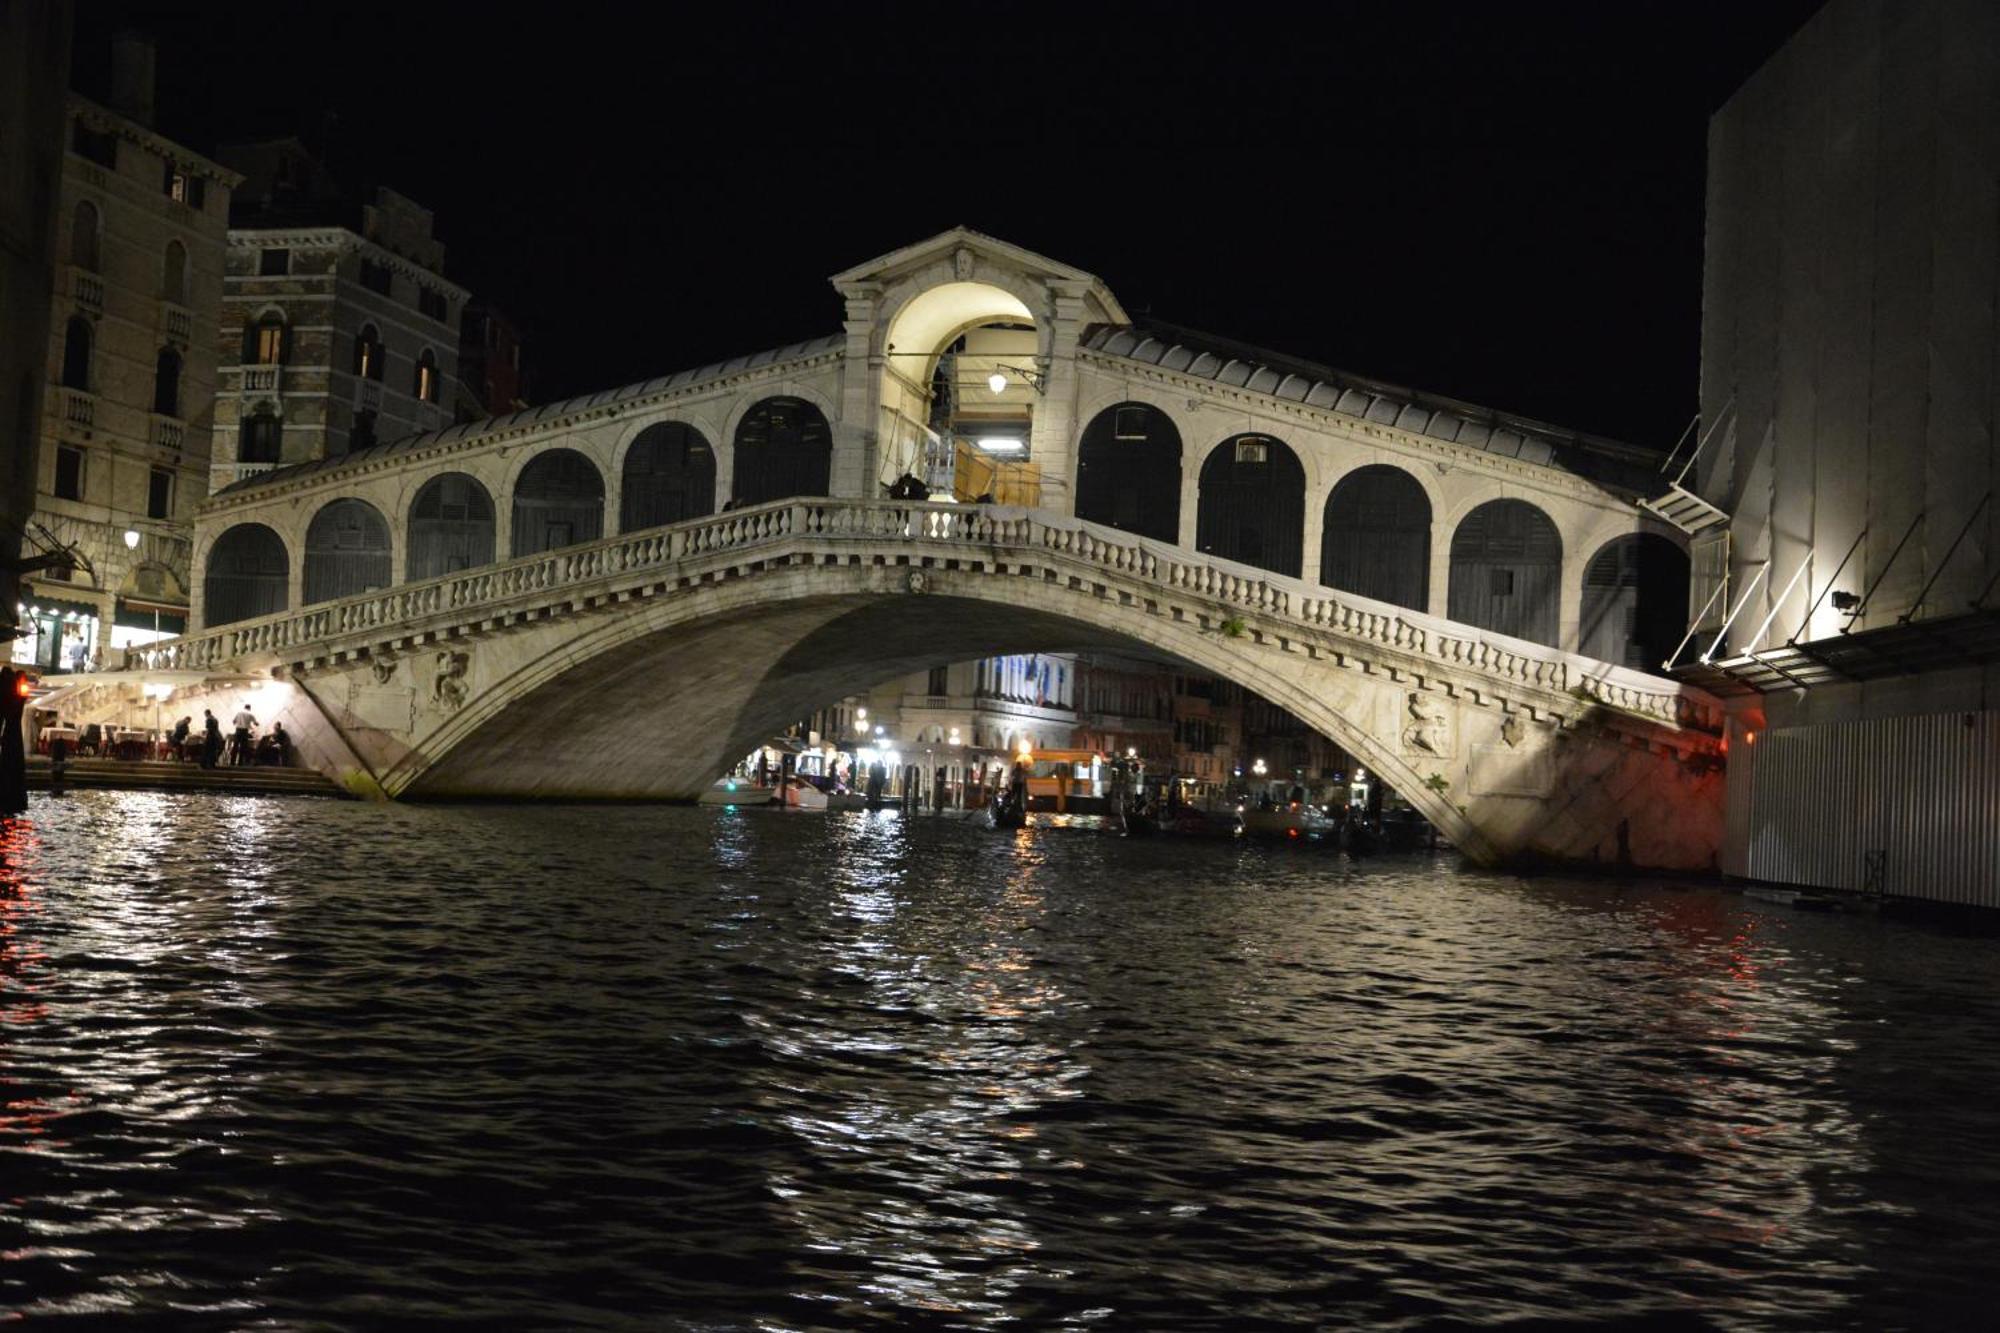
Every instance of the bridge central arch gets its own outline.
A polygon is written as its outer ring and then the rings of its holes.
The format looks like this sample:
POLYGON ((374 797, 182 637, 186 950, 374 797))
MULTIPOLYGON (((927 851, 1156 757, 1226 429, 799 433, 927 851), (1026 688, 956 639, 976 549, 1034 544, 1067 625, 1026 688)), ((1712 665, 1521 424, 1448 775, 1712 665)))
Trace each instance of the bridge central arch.
POLYGON ((1374 719, 1340 712, 1318 689, 1229 639, 1175 624, 1149 624, 1137 613, 1108 622, 1102 600, 1037 583, 1031 597, 1011 579, 972 575, 915 596, 896 584, 904 572, 865 567, 816 572, 813 585, 846 584, 844 589, 783 598, 724 588, 701 598, 675 598, 603 623, 466 705, 425 747, 424 761, 386 779, 400 794, 423 800, 530 794, 556 799, 693 797, 757 742, 833 699, 948 662, 1032 652, 1099 651, 1164 657, 1224 678, 1287 709, 1333 740, 1412 803, 1470 856, 1491 852, 1483 834, 1379 735, 1374 719), (730 672, 681 670, 689 661, 739 664, 730 672))

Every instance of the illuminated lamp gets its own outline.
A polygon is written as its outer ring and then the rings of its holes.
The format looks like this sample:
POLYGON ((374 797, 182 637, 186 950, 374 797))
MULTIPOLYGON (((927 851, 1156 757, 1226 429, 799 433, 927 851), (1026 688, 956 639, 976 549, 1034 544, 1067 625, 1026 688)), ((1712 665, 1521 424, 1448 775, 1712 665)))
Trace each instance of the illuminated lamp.
POLYGON ((997 395, 1001 393, 1006 389, 1008 382, 1004 373, 996 370, 987 377, 987 383, 991 392, 997 395))
POLYGON ((1009 455, 1022 453, 1025 449, 1025 441, 1017 436, 1005 436, 992 435, 977 437, 976 443, 982 451, 993 454, 1009 455))
POLYGON ((128 550, 136 550, 141 541, 141 535, 137 530, 128 529, 123 532, 123 541, 128 550))

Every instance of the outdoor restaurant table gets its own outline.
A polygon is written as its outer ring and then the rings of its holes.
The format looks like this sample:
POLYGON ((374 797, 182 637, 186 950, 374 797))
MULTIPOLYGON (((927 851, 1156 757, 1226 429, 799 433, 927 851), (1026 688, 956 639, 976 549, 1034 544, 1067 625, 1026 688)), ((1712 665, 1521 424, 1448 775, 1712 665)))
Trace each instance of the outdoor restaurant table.
POLYGON ((36 748, 39 753, 48 754, 53 740, 63 740, 74 750, 79 734, 75 727, 43 727, 37 735, 36 748))
POLYGON ((122 758, 128 754, 128 747, 133 747, 129 752, 140 758, 145 757, 145 747, 149 745, 153 734, 147 730, 135 729, 114 729, 111 734, 111 742, 115 752, 122 758))

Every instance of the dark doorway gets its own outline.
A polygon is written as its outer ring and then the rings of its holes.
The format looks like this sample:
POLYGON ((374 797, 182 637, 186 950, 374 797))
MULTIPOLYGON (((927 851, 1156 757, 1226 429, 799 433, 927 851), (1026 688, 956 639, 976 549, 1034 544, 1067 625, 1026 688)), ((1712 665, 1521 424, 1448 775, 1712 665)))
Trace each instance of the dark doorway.
POLYGON ((1320 580, 1325 586, 1419 611, 1428 610, 1431 506, 1422 485, 1401 469, 1387 465, 1366 465, 1345 476, 1334 488, 1325 505, 1320 580))
POLYGON ((1582 591, 1579 651, 1586 656, 1655 674, 1677 646, 1687 627, 1690 559, 1674 542, 1658 534, 1642 533, 1615 538, 1599 550, 1586 567, 1582 591))
POLYGON ((1270 436, 1247 434, 1227 439, 1208 454, 1200 475, 1197 545, 1202 552, 1296 578, 1301 575, 1302 559, 1305 477, 1302 463, 1286 444, 1270 436))
POLYGON ((1170 543, 1179 542, 1182 441, 1170 417, 1150 405, 1126 401, 1096 414, 1080 439, 1076 491, 1076 517, 1170 543))

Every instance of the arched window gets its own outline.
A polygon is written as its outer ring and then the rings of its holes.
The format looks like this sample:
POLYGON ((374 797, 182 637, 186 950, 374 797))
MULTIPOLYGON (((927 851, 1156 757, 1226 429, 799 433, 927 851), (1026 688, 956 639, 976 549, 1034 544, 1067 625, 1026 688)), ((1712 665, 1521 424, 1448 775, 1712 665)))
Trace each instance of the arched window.
POLYGON ((1582 589, 1579 651, 1586 656, 1656 674, 1681 639, 1687 623, 1690 564, 1688 557, 1673 541, 1654 533, 1639 533, 1616 538, 1601 548, 1586 567, 1582 589))
POLYGON ((282 314, 276 311, 267 311, 254 322, 245 324, 242 354, 244 364, 261 365, 280 365, 286 362, 288 354, 288 332, 282 314))
POLYGON ((405 578, 411 582, 440 577, 493 562, 495 553, 495 510, 489 493, 479 481, 463 473, 448 473, 432 478, 421 487, 411 505, 405 578))
POLYGON ((385 352, 377 328, 372 324, 365 324, 356 338, 353 374, 377 382, 383 380, 385 367, 385 352))
POLYGON ((512 505, 512 556, 521 557, 599 539, 603 532, 604 484, 597 467, 581 453, 567 448, 552 448, 529 461, 517 480, 512 505))
POLYGON ((70 317, 66 324, 62 373, 63 387, 89 392, 91 385, 93 330, 88 320, 78 315, 70 317))
POLYGON ((830 486, 831 432, 825 416, 813 405, 796 397, 774 397, 757 403, 742 420, 735 433, 732 499, 739 507, 795 496, 825 496, 830 486))
POLYGON ((161 296, 165 301, 184 306, 189 305, 189 263, 186 247, 178 240, 169 240, 164 253, 161 296))
POLYGON ((204 583, 204 627, 213 627, 282 612, 286 609, 289 562, 284 543, 277 533, 263 524, 245 523, 229 528, 217 541, 207 559, 204 583))
POLYGON ((240 430, 239 449, 239 463, 277 463, 281 460, 282 422, 268 407, 259 407, 251 416, 243 420, 240 430))
POLYGON ((647 427, 632 443, 623 462, 620 531, 627 532, 707 515, 714 511, 715 463, 712 449, 699 431, 684 423, 668 422, 647 427))
POLYGON ((169 417, 179 417, 179 391, 182 368, 182 359, 180 353, 169 345, 159 351, 156 362, 156 381, 153 411, 157 414, 169 417))
POLYGON ((1286 444, 1267 435, 1245 434, 1226 440, 1209 453, 1200 475, 1197 545, 1202 552, 1294 577, 1300 576, 1302 563, 1305 476, 1301 462, 1286 444))
POLYGON ((1387 465, 1368 465, 1351 472, 1336 485, 1325 504, 1320 579, 1325 586, 1419 611, 1428 610, 1431 507, 1422 485, 1401 469, 1387 465))
POLYGON ((77 267, 93 272, 100 271, 100 215, 94 204, 88 201, 80 201, 74 211, 70 261, 77 267))
POLYGON ((1177 542, 1180 508, 1182 440, 1168 415, 1149 405, 1127 401, 1098 412, 1084 431, 1079 444, 1075 516, 1166 542, 1177 542))
POLYGON ((1561 539, 1552 521, 1539 508, 1522 500, 1504 499, 1483 503, 1464 518, 1452 536, 1447 616, 1455 621, 1551 646, 1558 646, 1562 552, 1561 539))
POLYGON ((307 532, 304 558, 302 604, 309 605, 388 587, 391 581, 390 529, 381 513, 372 505, 359 499, 343 498, 329 502, 314 515, 307 532))
POLYGON ((420 354, 415 365, 412 392, 419 400, 434 403, 438 401, 439 390, 436 357, 432 350, 426 348, 420 354))

